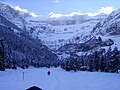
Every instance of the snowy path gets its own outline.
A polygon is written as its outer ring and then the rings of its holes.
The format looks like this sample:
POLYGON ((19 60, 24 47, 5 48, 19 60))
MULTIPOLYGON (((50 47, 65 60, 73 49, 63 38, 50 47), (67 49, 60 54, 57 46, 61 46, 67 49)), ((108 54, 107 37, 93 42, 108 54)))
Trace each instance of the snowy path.
POLYGON ((0 90, 24 90, 34 85, 39 87, 43 89, 44 90, 120 90, 120 74, 117 74, 93 72, 92 73, 90 72, 67 72, 59 68, 55 69, 55 68, 46 69, 46 68, 39 69, 31 68, 32 69, 28 69, 22 70, 23 69, 13 70, 6 70, 5 72, 1 72, 0 70, 0 90), (22 78, 23 70, 25 73, 25 78, 23 81, 22 78), (51 72, 51 73, 48 77, 47 72, 49 69, 51 72))

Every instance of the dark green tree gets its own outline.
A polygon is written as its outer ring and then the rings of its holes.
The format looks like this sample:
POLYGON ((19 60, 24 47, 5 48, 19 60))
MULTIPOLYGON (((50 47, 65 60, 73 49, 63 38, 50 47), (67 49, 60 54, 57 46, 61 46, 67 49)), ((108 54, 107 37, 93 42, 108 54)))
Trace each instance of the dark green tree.
POLYGON ((89 63, 88 64, 89 68, 88 71, 93 72, 94 67, 93 58, 91 54, 88 59, 89 59, 89 63))
POLYGON ((106 63, 104 56, 101 57, 100 68, 101 72, 104 72, 105 71, 106 63))
POLYGON ((17 60, 13 59, 12 64, 12 69, 17 69, 16 61, 17 60))
POLYGON ((111 65, 111 71, 112 73, 117 72, 118 74, 119 64, 119 52, 116 46, 113 51, 113 54, 111 58, 111 63, 110 61, 111 65))
POLYGON ((1 39, 0 40, 0 70, 4 71, 5 69, 5 64, 4 51, 4 44, 3 40, 4 42, 3 38, 1 39))
POLYGON ((94 67, 97 72, 99 69, 99 59, 100 59, 97 51, 95 51, 94 56, 94 67))

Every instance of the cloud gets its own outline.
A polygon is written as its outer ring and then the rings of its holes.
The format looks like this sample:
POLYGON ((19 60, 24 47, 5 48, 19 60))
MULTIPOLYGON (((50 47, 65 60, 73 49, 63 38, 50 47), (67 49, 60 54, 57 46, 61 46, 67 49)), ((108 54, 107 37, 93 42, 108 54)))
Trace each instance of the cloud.
POLYGON ((14 8, 14 9, 24 13, 29 13, 29 15, 31 15, 33 17, 37 17, 39 15, 34 14, 36 13, 30 12, 28 10, 20 8, 19 6, 16 6, 12 8, 14 8))
POLYGON ((83 15, 94 16, 99 14, 97 13, 84 13, 78 12, 74 12, 67 14, 63 14, 55 13, 51 12, 49 15, 49 17, 53 18, 56 17, 56 18, 63 17, 70 17, 76 15, 83 15))
POLYGON ((55 4, 56 3, 59 3, 60 0, 53 0, 55 4))
POLYGON ((61 14, 57 14, 57 13, 50 12, 49 15, 51 17, 61 17, 66 15, 61 14))
POLYGON ((39 16, 34 13, 30 12, 29 14, 34 17, 36 17, 39 16))
POLYGON ((29 12, 25 9, 20 8, 19 6, 15 6, 15 8, 14 6, 15 10, 21 11, 22 12, 27 13, 29 12))
POLYGON ((68 14, 62 14, 50 12, 49 15, 51 18, 56 17, 68 16, 81 15, 95 16, 102 13, 106 14, 110 14, 111 13, 115 10, 118 10, 112 7, 101 7, 97 12, 93 13, 83 13, 79 11, 77 12, 72 12, 68 14))
POLYGON ((98 11, 101 13, 109 14, 113 12, 115 10, 117 10, 115 8, 111 7, 100 7, 102 8, 98 11))

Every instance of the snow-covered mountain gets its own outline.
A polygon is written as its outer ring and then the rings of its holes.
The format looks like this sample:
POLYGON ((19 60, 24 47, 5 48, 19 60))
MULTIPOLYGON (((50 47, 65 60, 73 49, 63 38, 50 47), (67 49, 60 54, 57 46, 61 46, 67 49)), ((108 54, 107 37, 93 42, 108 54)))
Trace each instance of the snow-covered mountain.
MULTIPOLYGON (((23 68, 26 68, 26 64, 28 66, 31 65, 36 67, 41 64, 43 66, 48 65, 46 66, 53 65, 53 63, 58 62, 59 62, 57 56, 58 55, 56 55, 46 46, 42 44, 40 39, 34 38, 33 37, 29 35, 28 31, 24 29, 18 27, 16 23, 16 25, 14 24, 12 20, 11 22, 10 18, 13 18, 13 15, 7 16, 8 12, 9 14, 9 11, 4 12, 4 13, 3 15, 1 10, 0 13, 1 11, 0 17, 0 48, 1 47, 3 46, 5 54, 3 55, 5 56, 4 58, 6 61, 5 66, 6 64, 6 68, 12 68, 13 62, 16 62, 17 66, 19 66, 23 68), (1 44, 1 43, 5 43, 3 44, 1 44), (5 13, 7 13, 6 15, 5 13), (8 19, 9 17, 9 21, 8 19), (23 64, 24 62, 24 66, 23 64), (37 66, 36 64, 37 62, 37 66), (29 65, 28 64, 29 62, 29 65)), ((6 6, 3 4, 4 6, 8 8, 10 6, 6 6)), ((0 10, 2 8, 1 6, 0 10)), ((13 13, 15 11, 14 9, 13 13)), ((18 17, 20 17, 19 14, 18 17)), ((19 21, 18 22, 19 24, 19 21)))
POLYGON ((28 14, 27 13, 23 13, 16 10, 11 6, 7 4, 3 3, 0 2, 0 15, 4 16, 7 20, 11 21, 11 22, 19 27, 19 28, 24 29, 25 29, 25 22, 24 18, 28 16, 28 14))
MULTIPOLYGON (((120 43, 118 42, 120 39, 120 14, 120 10, 115 11, 111 14, 110 15, 102 14, 102 13, 95 16, 90 16, 86 14, 84 15, 63 16, 59 17, 44 17, 40 16, 36 17, 32 17, 29 12, 22 12, 9 5, 2 3, 0 3, 0 38, 3 38, 0 42, 2 51, 4 51, 3 41, 4 39, 6 47, 7 53, 6 51, 7 68, 15 68, 15 65, 20 66, 23 68, 28 67, 28 65, 30 65, 36 67, 45 67, 55 66, 55 67, 59 65, 64 69, 69 70, 69 65, 66 64, 72 61, 73 60, 76 64, 81 60, 86 62, 86 70, 92 70, 89 63, 88 69, 87 66, 89 61, 90 63, 92 59, 95 61, 100 59, 102 61, 101 57, 110 57, 107 54, 106 50, 112 52, 111 56, 115 54, 115 52, 119 52, 117 48, 117 46, 120 50, 120 43), (20 61, 20 63, 16 64, 15 63, 15 59, 20 61), (10 64, 12 59, 12 67, 8 65, 10 64), (87 57, 83 60, 82 59, 83 57, 87 57), (93 58, 96 56, 97 59, 93 58), (68 62, 65 60, 69 60, 68 62), (96 54, 99 53, 98 55, 96 54)), ((114 69, 110 69, 107 71, 112 72, 116 72, 118 71, 118 67, 116 65, 114 69)), ((72 68, 74 68, 80 69, 79 64, 78 66, 77 64, 78 68, 74 65, 72 65, 76 67, 71 67, 71 70, 76 70, 72 68)), ((110 61, 105 63, 109 64, 110 62, 115 60, 115 58, 114 58, 110 61)), ((97 66, 96 71, 98 71, 99 70, 97 66)), ((99 64, 99 61, 96 63, 99 64)), ((4 60, 2 63, 4 64, 4 60)), ((4 54, 4 52, 1 53, 4 54)), ((117 58, 117 53, 116 56, 117 58)), ((5 65, 0 65, 3 66, 5 65)))
POLYGON ((91 30, 92 32, 94 26, 100 21, 104 19, 104 18, 108 16, 106 14, 102 14, 95 16, 89 16, 85 14, 86 15, 78 15, 70 16, 54 17, 50 18, 47 20, 46 20, 47 22, 50 26, 49 32, 47 34, 45 33, 41 34, 42 36, 40 37, 44 42, 46 45, 53 49, 56 48, 56 49, 65 44, 68 43, 72 42, 76 42, 76 38, 79 38, 79 42, 83 42, 87 39, 82 37, 87 36, 91 33, 91 30))
MULTIPOLYGON (((35 38, 43 40, 42 41, 42 43, 46 45, 50 48, 54 50, 55 48, 55 50, 66 44, 75 43, 82 43, 87 42, 87 41, 95 36, 96 37, 101 36, 104 41, 110 38, 117 42, 118 39, 119 32, 120 14, 120 10, 114 11, 112 14, 108 15, 104 14, 100 14, 95 16, 90 16, 86 14, 84 15, 78 15, 76 14, 72 16, 51 17, 44 17, 40 16, 36 17, 32 17, 29 13, 21 12, 17 10, 13 9, 15 8, 11 6, 3 3, 0 3, 0 15, 4 16, 6 19, 10 21, 17 26, 22 29, 28 32, 28 34, 35 38)), ((113 46, 118 43, 115 42, 115 43, 113 46)))
POLYGON ((95 34, 108 35, 119 35, 120 33, 120 9, 117 10, 113 12, 106 18, 101 21, 102 22, 96 23, 98 24, 94 27, 93 31, 95 34))
POLYGON ((44 44, 48 46, 48 47, 52 49, 56 49, 65 44, 65 43, 74 42, 76 38, 80 37, 79 38, 81 42, 84 42, 85 39, 82 37, 89 35, 95 25, 100 21, 106 17, 108 15, 102 14, 95 16, 88 16, 87 14, 83 15, 79 15, 67 16, 65 18, 65 16, 57 18, 55 17, 49 18, 51 17, 31 17, 29 13, 21 12, 17 10, 13 9, 15 8, 11 6, 3 3, 0 3, 0 15, 4 16, 7 19, 16 25, 20 28, 25 30, 31 35, 35 38, 38 38, 42 40, 44 44))
POLYGON ((97 23, 95 27, 94 26, 92 33, 91 31, 91 35, 93 32, 93 35, 97 36, 95 35, 99 36, 98 35, 102 37, 103 37, 103 39, 109 38, 113 39, 113 40, 115 44, 111 46, 113 47, 117 46, 120 50, 120 42, 119 44, 120 40, 120 9, 119 9, 113 12, 107 17, 101 21, 97 23))

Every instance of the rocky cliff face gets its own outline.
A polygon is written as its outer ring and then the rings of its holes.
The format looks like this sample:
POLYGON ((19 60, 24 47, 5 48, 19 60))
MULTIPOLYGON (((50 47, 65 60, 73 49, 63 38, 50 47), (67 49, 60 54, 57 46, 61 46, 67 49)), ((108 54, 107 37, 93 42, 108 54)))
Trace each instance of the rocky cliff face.
POLYGON ((119 35, 120 33, 120 9, 117 10, 111 13, 108 17, 97 23, 95 27, 93 29, 93 33, 103 35, 119 35))

